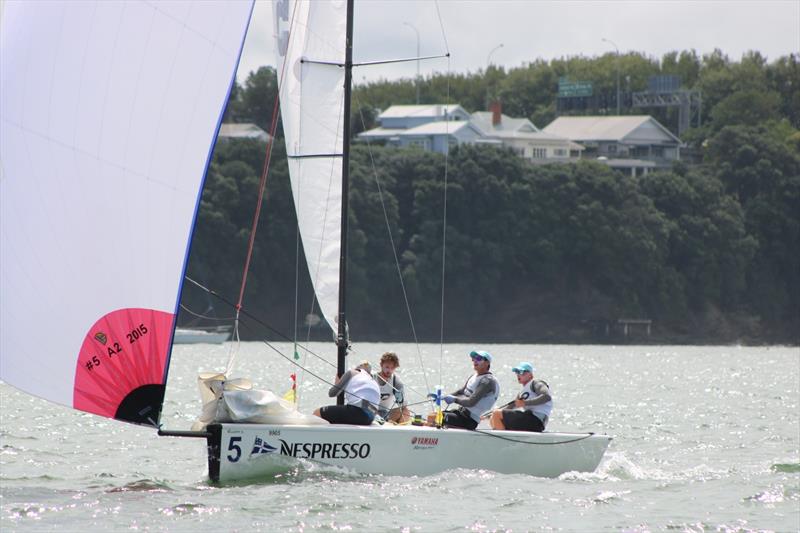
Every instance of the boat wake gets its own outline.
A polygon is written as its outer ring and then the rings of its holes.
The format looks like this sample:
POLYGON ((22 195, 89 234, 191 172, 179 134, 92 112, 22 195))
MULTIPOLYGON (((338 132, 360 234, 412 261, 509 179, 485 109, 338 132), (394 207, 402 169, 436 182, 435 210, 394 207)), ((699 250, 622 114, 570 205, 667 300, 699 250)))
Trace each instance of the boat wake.
POLYGON ((130 492, 143 492, 158 493, 169 492, 173 490, 167 483, 155 480, 147 479, 142 479, 109 489, 107 492, 111 493, 130 492))
POLYGON ((568 481, 582 481, 586 482, 609 481, 632 480, 664 480, 671 477, 661 470, 655 469, 648 470, 636 464, 632 461, 622 452, 608 452, 595 472, 567 472, 561 475, 558 479, 568 481))

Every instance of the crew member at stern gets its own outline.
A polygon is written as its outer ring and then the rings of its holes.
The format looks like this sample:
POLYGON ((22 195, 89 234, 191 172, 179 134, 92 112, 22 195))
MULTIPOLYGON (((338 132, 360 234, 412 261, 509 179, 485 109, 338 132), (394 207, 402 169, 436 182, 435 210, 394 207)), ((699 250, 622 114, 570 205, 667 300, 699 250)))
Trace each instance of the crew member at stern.
POLYGON ((522 389, 513 403, 514 409, 497 409, 492 413, 490 423, 492 428, 501 430, 506 429, 511 430, 540 432, 544 431, 553 407, 553 401, 549 387, 546 382, 534 378, 535 369, 530 362, 523 362, 512 369, 522 389))
POLYGON ((315 410, 314 415, 318 416, 333 424, 371 425, 380 402, 380 391, 378 386, 371 374, 371 365, 365 360, 355 368, 348 371, 342 376, 338 378, 335 385, 331 387, 328 393, 329 397, 337 397, 343 390, 345 394, 345 405, 331 405, 322 407, 315 410))

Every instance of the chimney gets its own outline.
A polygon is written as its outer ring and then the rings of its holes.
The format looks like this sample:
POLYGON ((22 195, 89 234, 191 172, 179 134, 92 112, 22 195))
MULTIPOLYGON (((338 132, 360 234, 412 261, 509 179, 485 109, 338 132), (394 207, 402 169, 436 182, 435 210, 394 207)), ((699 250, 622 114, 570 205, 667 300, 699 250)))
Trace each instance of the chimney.
POLYGON ((498 100, 491 102, 489 106, 489 110, 492 114, 492 124, 494 128, 500 125, 502 118, 502 109, 501 102, 498 100))

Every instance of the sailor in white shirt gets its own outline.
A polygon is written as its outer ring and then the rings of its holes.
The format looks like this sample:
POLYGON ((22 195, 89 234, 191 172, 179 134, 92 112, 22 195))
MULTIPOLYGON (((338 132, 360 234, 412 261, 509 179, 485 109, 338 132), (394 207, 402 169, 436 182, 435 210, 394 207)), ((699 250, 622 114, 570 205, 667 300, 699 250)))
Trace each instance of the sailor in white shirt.
POLYGON ((492 414, 490 422, 493 429, 502 429, 525 431, 540 432, 544 431, 553 407, 553 403, 549 387, 546 382, 534 378, 535 369, 530 362, 523 362, 511 369, 516 375, 522 389, 513 402, 513 408, 496 409, 492 414))
POLYGON ((348 371, 342 376, 337 381, 329 390, 329 397, 335 397, 344 392, 345 400, 345 405, 332 405, 321 407, 313 413, 333 424, 371 425, 380 401, 380 391, 371 374, 371 366, 366 360, 355 368, 348 371))

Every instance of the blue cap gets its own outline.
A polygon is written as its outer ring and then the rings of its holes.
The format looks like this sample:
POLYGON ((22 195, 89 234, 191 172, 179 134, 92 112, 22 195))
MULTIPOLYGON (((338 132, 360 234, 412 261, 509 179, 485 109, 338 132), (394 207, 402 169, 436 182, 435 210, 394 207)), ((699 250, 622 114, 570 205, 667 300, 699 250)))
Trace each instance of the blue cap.
POLYGON ((513 367, 512 370, 514 373, 519 374, 526 372, 531 372, 532 374, 535 370, 531 363, 527 362, 522 362, 517 366, 513 367))
POLYGON ((473 350, 469 354, 471 358, 477 358, 479 357, 487 360, 492 363, 492 356, 489 352, 485 351, 477 351, 473 350))

